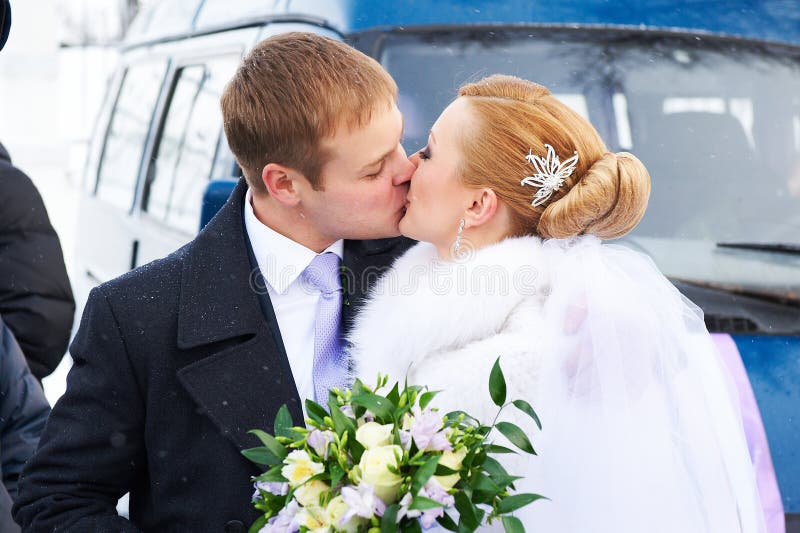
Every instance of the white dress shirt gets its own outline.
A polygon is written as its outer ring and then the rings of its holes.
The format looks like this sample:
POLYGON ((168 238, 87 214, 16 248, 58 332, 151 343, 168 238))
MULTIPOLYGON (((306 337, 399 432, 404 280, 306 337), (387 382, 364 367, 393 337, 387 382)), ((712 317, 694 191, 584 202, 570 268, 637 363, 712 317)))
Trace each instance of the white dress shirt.
MULTIPOLYGON (((305 399, 314 399, 313 368, 316 308, 321 292, 300 280, 299 276, 317 255, 314 251, 275 231, 258 220, 252 206, 252 192, 248 189, 245 200, 245 229, 256 259, 267 286, 267 290, 275 313, 293 377, 305 412, 305 399)), ((343 255, 343 241, 339 239, 322 252, 333 252, 341 259, 343 255)))

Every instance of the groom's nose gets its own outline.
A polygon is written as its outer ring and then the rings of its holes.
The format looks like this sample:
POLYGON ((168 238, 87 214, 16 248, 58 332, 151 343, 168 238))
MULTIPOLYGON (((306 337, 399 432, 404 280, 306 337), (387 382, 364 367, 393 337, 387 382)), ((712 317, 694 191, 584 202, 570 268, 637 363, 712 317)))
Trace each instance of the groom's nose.
POLYGON ((403 155, 402 159, 398 163, 398 168, 393 178, 393 184, 396 186, 400 186, 409 182, 417 166, 403 155))

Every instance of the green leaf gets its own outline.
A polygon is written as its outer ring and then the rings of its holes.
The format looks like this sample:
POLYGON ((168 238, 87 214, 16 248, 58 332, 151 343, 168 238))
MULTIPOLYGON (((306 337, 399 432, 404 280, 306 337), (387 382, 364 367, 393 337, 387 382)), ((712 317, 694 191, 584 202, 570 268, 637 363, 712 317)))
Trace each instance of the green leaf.
POLYGON ((463 491, 458 491, 455 495, 455 506, 460 516, 460 522, 462 523, 473 531, 479 527, 480 521, 477 508, 463 491))
POLYGON ((489 503, 503 490, 493 481, 489 477, 482 474, 478 474, 474 476, 473 475, 472 486, 474 490, 473 495, 473 499, 474 503, 489 503))
POLYGON ((438 464, 434 475, 439 476, 447 476, 460 473, 458 470, 454 470, 441 464, 438 464))
POLYGON ((497 429, 517 447, 525 452, 536 455, 536 453, 524 432, 517 426, 508 422, 498 422, 496 425, 497 429))
POLYGON ((397 533, 398 529, 396 521, 399 508, 399 504, 394 504, 386 508, 380 523, 380 529, 381 533, 397 533))
POLYGON ((415 473, 412 480, 412 487, 411 492, 413 496, 417 495, 419 491, 431 477, 435 473, 439 460, 441 456, 436 455, 430 457, 415 473))
POLYGON ((409 509, 414 510, 420 510, 422 511, 435 508, 444 507, 446 506, 436 501, 426 497, 420 496, 415 496, 409 509))
POLYGON ((328 416, 328 412, 320 405, 309 399, 305 400, 306 411, 310 418, 319 424, 324 424, 324 418, 328 416))
POLYGON ((437 518, 437 522, 443 527, 447 530, 457 532, 458 530, 458 526, 448 514, 445 512, 443 516, 437 518))
POLYGON ((507 475, 508 473, 502 465, 495 458, 487 457, 484 461, 483 466, 484 470, 491 476, 503 475, 507 475))
POLYGON ((395 405, 391 401, 384 397, 379 395, 369 393, 351 397, 351 404, 358 405, 364 407, 372 412, 378 419, 387 420, 392 420, 395 409, 395 405))
POLYGON ((420 397, 419 404, 420 409, 425 409, 430 402, 440 391, 430 391, 425 393, 420 397))
POLYGON ((521 476, 503 475, 496 476, 491 476, 492 480, 500 487, 504 489, 508 487, 513 487, 513 483, 518 480, 523 478, 521 476))
POLYGON ((516 400, 512 402, 514 406, 523 412, 527 414, 533 419, 537 426, 541 431, 542 425, 540 420, 538 416, 529 403, 523 400, 516 400))
POLYGON ((503 514, 509 513, 521 508, 537 500, 545 498, 546 497, 536 494, 528 493, 524 493, 506 497, 498 504, 497 509, 498 513, 503 514))
POLYGON ((288 454, 287 449, 272 436, 261 430, 251 430, 247 432, 258 437, 267 448, 275 455, 281 459, 284 459, 288 454))
POLYGON ((332 399, 329 403, 330 415, 334 423, 334 430, 340 438, 345 432, 350 433, 350 439, 355 439, 355 424, 353 420, 348 417, 343 413, 335 402, 337 401, 332 399))
POLYGON ((273 466, 282 462, 282 459, 276 456, 266 447, 258 447, 242 450, 241 454, 249 460, 258 464, 269 466, 273 466))
POLYGON ((408 520, 404 520, 400 531, 403 533, 422 533, 421 526, 419 520, 413 519, 408 520))
POLYGON ((513 516, 503 516, 502 519, 502 523, 504 527, 506 533, 525 533, 525 529, 520 519, 513 516))
POLYGON ((400 397, 399 388, 399 383, 395 382, 394 386, 391 390, 385 397, 395 405, 398 405, 400 397))
POLYGON ((479 421, 467 413, 463 411, 453 411, 446 414, 445 417, 446 422, 448 425, 456 421, 460 415, 464 415, 464 422, 469 423, 475 425, 479 425, 479 421))
POLYGON ((335 487, 338 483, 344 476, 345 474, 344 470, 340 467, 338 463, 332 463, 330 467, 331 483, 331 487, 335 487))
POLYGON ((267 523, 268 519, 266 515, 262 515, 255 520, 248 530, 248 533, 258 533, 267 523))
POLYGON ((491 398, 496 405, 501 407, 504 405, 506 398, 506 382, 502 371, 499 364, 500 358, 499 356, 494 364, 490 374, 489 386, 491 398))
POLYGON ((493 444, 488 446, 487 453, 496 454, 517 454, 517 452, 513 450, 503 446, 493 444))
POLYGON ((283 476, 281 472, 283 464, 279 464, 266 472, 258 476, 255 480, 263 482, 285 482, 287 481, 283 476))
POLYGON ((274 423, 274 434, 276 437, 280 436, 294 439, 296 435, 294 431, 291 429, 294 425, 287 406, 283 404, 276 415, 274 423))

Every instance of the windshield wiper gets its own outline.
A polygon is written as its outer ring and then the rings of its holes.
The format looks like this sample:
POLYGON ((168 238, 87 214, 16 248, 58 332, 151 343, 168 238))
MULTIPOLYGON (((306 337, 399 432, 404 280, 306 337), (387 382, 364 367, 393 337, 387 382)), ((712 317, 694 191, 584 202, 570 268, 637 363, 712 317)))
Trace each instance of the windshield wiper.
POLYGON ((795 255, 800 255, 800 245, 796 244, 782 243, 763 243, 741 242, 720 242, 716 244, 717 247, 738 249, 773 252, 784 253, 795 255))

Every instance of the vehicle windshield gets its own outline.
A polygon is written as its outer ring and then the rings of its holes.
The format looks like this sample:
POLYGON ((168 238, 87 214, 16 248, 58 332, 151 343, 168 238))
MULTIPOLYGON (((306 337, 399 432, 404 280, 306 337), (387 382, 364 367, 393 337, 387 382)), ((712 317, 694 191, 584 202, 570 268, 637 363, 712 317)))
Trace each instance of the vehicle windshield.
POLYGON ((572 29, 496 29, 390 35, 385 41, 379 58, 398 83, 400 107, 405 117, 405 146, 410 152, 426 144, 428 130, 462 83, 496 73, 511 74, 538 82, 595 125, 612 151, 631 151, 643 161, 651 174, 653 187, 649 206, 643 221, 626 240, 652 255, 663 271, 674 278, 709 281, 795 292, 800 286, 800 258, 791 254, 716 247, 716 243, 729 242, 800 244, 800 52, 798 48, 715 37, 666 32, 572 29))

